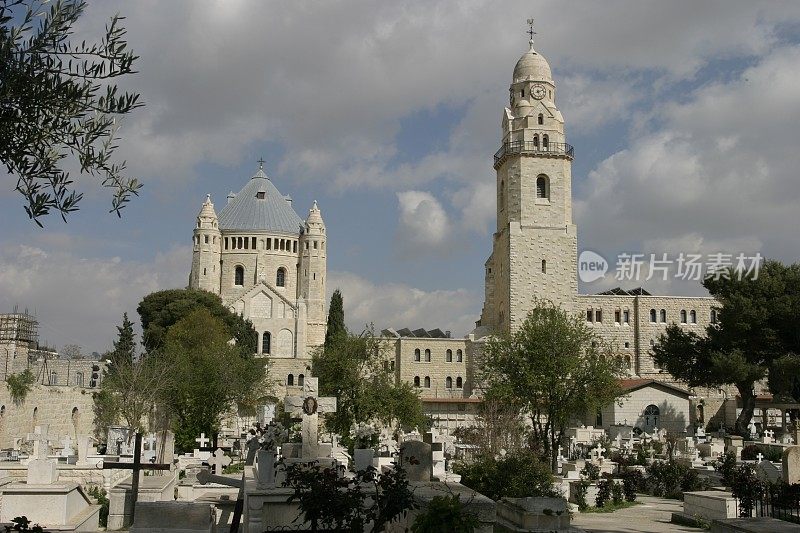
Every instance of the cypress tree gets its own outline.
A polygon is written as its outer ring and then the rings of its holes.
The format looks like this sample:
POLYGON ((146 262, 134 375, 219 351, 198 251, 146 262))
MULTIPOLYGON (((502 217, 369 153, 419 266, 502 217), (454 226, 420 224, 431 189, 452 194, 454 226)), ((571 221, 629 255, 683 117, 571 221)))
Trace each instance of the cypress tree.
POLYGON ((344 319, 343 299, 340 290, 336 289, 332 295, 330 303, 327 321, 327 328, 324 345, 325 350, 329 349, 341 338, 346 336, 347 332, 344 319))
POLYGON ((112 361, 119 363, 124 361, 128 363, 132 363, 135 353, 135 341, 134 337, 133 324, 124 312, 122 326, 117 326, 118 332, 118 338, 113 344, 112 361))

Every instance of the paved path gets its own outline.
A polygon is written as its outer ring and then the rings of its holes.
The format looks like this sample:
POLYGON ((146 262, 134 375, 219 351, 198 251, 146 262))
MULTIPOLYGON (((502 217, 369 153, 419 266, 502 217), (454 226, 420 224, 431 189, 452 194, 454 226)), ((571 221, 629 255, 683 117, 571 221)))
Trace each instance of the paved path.
POLYGON ((651 533, 674 532, 701 532, 705 530, 670 523, 672 512, 682 512, 683 502, 642 495, 638 495, 638 501, 643 503, 611 513, 580 513, 573 515, 571 526, 595 533, 623 533, 644 532, 651 533))

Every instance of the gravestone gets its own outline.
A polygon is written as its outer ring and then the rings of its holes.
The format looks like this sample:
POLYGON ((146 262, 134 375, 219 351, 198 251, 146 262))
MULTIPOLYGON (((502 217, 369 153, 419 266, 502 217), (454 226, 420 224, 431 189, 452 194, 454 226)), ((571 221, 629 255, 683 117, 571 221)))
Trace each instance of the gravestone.
POLYGON ((405 441, 402 445, 400 449, 402 460, 402 464, 406 471, 407 475, 409 481, 431 481, 433 465, 431 445, 420 441, 405 441))
POLYGON ((209 465, 213 470, 213 473, 217 475, 221 475, 225 467, 231 463, 231 458, 226 455, 222 449, 217 449, 209 460, 207 461, 209 465))
POLYGON ((762 460, 757 463, 756 472, 757 476, 763 481, 767 481, 770 483, 777 483, 782 478, 781 471, 771 462, 766 460, 762 460))
POLYGON ((77 465, 81 466, 85 466, 89 464, 88 459, 89 452, 90 452, 92 437, 88 435, 79 435, 77 442, 77 465))
POLYGON ((304 379, 303 396, 286 396, 285 401, 285 411, 294 417, 302 417, 302 445, 301 458, 305 460, 314 460, 321 457, 318 436, 318 423, 319 414, 336 412, 336 397, 318 397, 318 378, 309 377, 304 379))
POLYGON ((174 448, 175 442, 175 436, 173 432, 168 430, 158 432, 156 443, 156 463, 171 464, 175 461, 175 452, 174 448))
POLYGON ((57 461, 48 459, 49 446, 47 434, 48 426, 44 425, 36 427, 34 433, 28 435, 27 440, 34 442, 34 455, 28 464, 26 481, 28 485, 47 485, 55 483, 58 478, 57 461))
POLYGON ((62 457, 69 457, 75 454, 71 437, 68 435, 63 438, 60 444, 62 444, 62 448, 59 454, 62 457))
POLYGON ((791 446, 784 449, 782 460, 783 480, 789 484, 793 484, 800 483, 800 446, 791 446))

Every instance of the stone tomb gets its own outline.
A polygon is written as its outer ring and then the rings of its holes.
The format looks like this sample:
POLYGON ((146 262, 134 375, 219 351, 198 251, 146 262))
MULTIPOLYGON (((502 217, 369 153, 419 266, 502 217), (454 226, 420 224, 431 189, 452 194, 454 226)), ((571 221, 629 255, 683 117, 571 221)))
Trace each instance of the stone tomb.
POLYGON ((194 502, 139 502, 136 508, 136 521, 130 528, 131 533, 214 533, 216 529, 215 515, 212 505, 194 502))
POLYGON ((690 519, 696 520, 698 518, 708 521, 719 519, 733 518, 737 516, 736 501, 730 492, 709 490, 705 491, 685 492, 684 496, 683 511, 682 515, 690 519))
POLYGON ((503 498, 497 504, 497 521, 508 529, 526 531, 546 531, 550 532, 565 531, 572 531, 570 527, 570 513, 567 502, 562 498, 536 497, 527 497, 525 498, 503 498))
MULTIPOLYGON (((137 517, 143 502, 161 502, 174 500, 175 488, 177 481, 178 471, 176 470, 162 475, 148 475, 140 474, 139 488, 136 506, 137 517)), ((128 476, 126 479, 112 488, 109 495, 110 505, 109 504, 108 530, 120 529, 131 524, 132 486, 132 476, 128 476)))

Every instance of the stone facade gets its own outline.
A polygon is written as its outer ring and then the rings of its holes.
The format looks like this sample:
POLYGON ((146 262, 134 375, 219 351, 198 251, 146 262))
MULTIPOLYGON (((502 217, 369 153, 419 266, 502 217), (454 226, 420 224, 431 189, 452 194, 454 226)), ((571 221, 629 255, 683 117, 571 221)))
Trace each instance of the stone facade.
POLYGON ((324 342, 326 327, 326 284, 327 234, 321 213, 315 202, 304 221, 293 211, 291 198, 282 196, 260 168, 239 193, 229 195, 227 204, 218 217, 209 195, 203 204, 197 218, 193 238, 193 255, 189 286, 218 294, 226 307, 250 320, 259 334, 258 356, 269 356, 273 363, 271 369, 277 393, 297 382, 299 375, 308 375, 313 351, 324 342))

